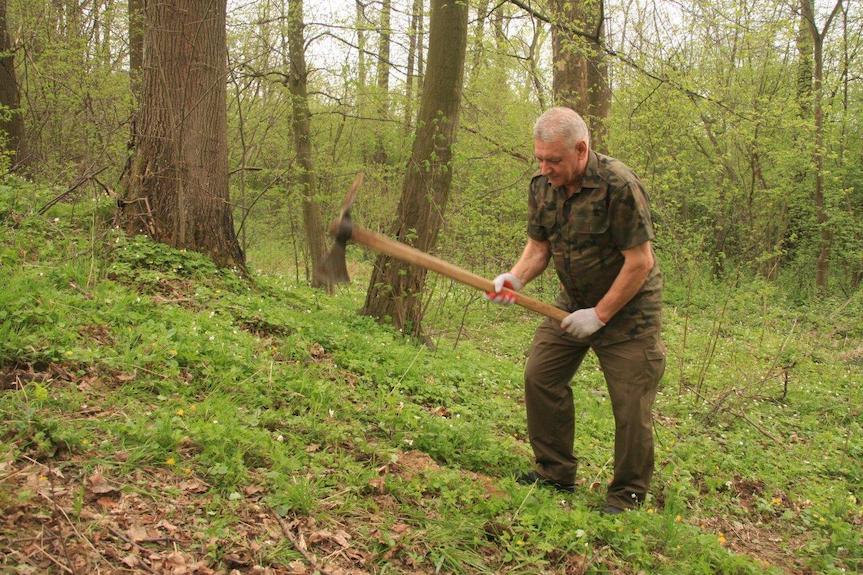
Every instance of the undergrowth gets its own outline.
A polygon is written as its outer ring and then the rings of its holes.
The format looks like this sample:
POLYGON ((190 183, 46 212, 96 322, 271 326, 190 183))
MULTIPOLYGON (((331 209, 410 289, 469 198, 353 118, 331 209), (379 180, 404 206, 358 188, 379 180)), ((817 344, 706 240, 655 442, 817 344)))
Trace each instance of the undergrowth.
MULTIPOLYGON (((318 526, 339 526, 350 535, 356 566, 371 572, 519 573, 839 573, 860 571, 863 486, 861 427, 863 345, 853 297, 830 317, 792 307, 771 285, 753 280, 722 284, 669 278, 664 334, 670 351, 666 376, 656 404, 657 466, 651 493, 643 509, 612 518, 597 513, 610 474, 613 428, 608 397, 596 362, 589 358, 574 380, 580 485, 573 496, 514 483, 513 474, 530 466, 523 411, 521 373, 524 355, 537 319, 520 310, 495 308, 450 285, 436 303, 442 311, 428 321, 436 347, 422 346, 356 312, 362 301, 363 280, 333 296, 308 289, 273 253, 279 246, 262 242, 249 255, 250 269, 268 261, 250 280, 214 266, 207 258, 111 230, 108 203, 60 204, 41 217, 31 208, 51 194, 22 183, 6 184, 0 212, 0 453, 8 463, 34 461, 64 469, 103 470, 120 482, 146 469, 204 481, 211 497, 207 514, 210 537, 229 538, 251 485, 261 489, 261 504, 286 519, 313 518, 318 526), (80 417, 97 406, 100 417, 80 417)), ((271 541, 257 559, 274 567, 304 558, 293 545, 271 541)), ((224 555, 207 546, 199 551, 215 566, 226 566, 224 555)), ((0 505, 12 510, 21 500, 2 496, 0 505)), ((1 565, 14 569, 16 559, 10 553, 1 565)))

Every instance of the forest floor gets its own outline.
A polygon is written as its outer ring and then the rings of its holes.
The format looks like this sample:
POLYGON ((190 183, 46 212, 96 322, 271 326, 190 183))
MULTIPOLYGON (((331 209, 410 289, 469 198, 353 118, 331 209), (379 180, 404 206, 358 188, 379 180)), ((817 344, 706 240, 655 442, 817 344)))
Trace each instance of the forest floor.
MULTIPOLYGON (((755 280, 732 287, 703 278, 667 282, 665 338, 669 351, 667 372, 656 403, 657 465, 651 493, 642 509, 610 518, 598 512, 610 474, 613 427, 607 393, 595 359, 590 356, 574 380, 580 481, 574 495, 517 484, 512 475, 530 467, 521 391, 521 367, 537 318, 519 309, 494 307, 457 288, 429 306, 428 326, 436 347, 422 346, 357 313, 366 284, 361 279, 332 296, 309 289, 282 263, 273 245, 261 244, 249 251, 253 282, 212 266, 207 259, 136 238, 126 239, 75 205, 59 205, 43 217, 29 210, 22 191, 13 204, 0 193, 0 473, 0 573, 561 573, 785 573, 792 574, 853 573, 863 571, 863 339, 859 295, 822 309, 789 303, 775 287, 755 280)), ((367 279, 367 266, 354 263, 353 274, 367 279)))

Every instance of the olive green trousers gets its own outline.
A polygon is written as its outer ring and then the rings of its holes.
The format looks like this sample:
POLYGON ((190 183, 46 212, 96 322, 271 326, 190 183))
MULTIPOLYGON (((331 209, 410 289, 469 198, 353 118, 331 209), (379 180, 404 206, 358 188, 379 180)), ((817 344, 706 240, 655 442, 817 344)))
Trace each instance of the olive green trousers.
MULTIPOLYGON (((654 466, 654 448, 652 422, 652 409, 658 384, 665 370, 665 349, 658 332, 617 343, 593 347, 606 380, 615 422, 614 474, 608 489, 607 503, 622 508, 630 508, 642 502, 649 488, 654 466)), ((535 455, 537 473, 562 484, 574 484, 576 475, 577 460, 573 452, 575 417, 571 381, 591 345, 587 342, 575 339, 561 330, 558 321, 548 319, 539 326, 534 337, 525 371, 525 396, 529 439, 535 455)))

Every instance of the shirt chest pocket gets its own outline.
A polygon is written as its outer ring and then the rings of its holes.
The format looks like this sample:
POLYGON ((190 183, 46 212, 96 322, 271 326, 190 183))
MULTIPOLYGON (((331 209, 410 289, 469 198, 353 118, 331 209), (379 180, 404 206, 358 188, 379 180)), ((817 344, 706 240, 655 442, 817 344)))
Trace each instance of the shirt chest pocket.
POLYGON ((606 236, 610 226, 610 219, 607 189, 603 187, 591 190, 588 194, 583 197, 575 198, 570 208, 563 235, 571 242, 577 245, 586 244, 595 244, 600 241, 602 237, 606 236))
POLYGON ((540 209, 537 214, 537 219, 540 226, 545 229, 549 241, 555 242, 560 238, 560 227, 558 224, 557 211, 555 208, 554 204, 547 204, 540 209))

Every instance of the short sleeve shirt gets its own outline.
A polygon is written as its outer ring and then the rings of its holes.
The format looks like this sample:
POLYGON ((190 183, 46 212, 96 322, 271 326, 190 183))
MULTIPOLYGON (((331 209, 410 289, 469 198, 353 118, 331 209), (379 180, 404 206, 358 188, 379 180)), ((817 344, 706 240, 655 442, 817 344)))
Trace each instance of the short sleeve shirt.
MULTIPOLYGON (((532 179, 530 187, 527 232, 532 239, 549 242, 556 272, 562 287, 557 304, 566 310, 594 307, 610 288, 623 265, 624 259, 622 252, 654 239, 654 233, 647 195, 636 175, 619 160, 591 152, 580 190, 568 198, 566 189, 553 187, 544 176, 538 175, 532 179)), ((590 344, 604 345, 639 337, 659 330, 661 319, 661 297, 662 281, 659 267, 656 263, 639 291, 604 327, 591 337, 590 344)))

